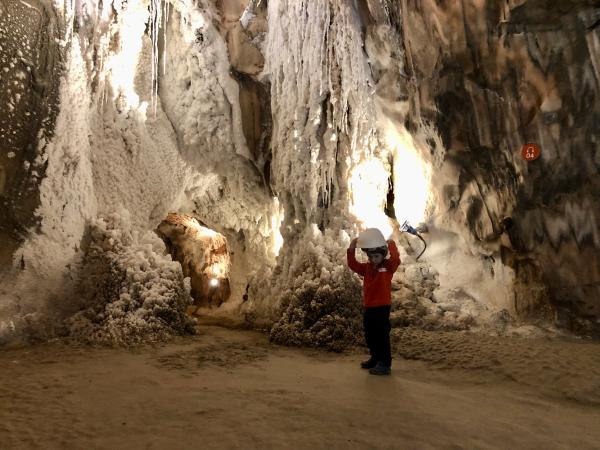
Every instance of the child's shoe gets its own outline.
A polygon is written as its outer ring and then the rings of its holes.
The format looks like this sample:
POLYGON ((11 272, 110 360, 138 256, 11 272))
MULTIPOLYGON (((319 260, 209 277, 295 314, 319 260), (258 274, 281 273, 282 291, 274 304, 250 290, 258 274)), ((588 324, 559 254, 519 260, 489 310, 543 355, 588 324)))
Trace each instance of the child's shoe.
POLYGON ((371 369, 377 366, 377 362, 375 359, 371 358, 370 359, 365 361, 361 362, 361 368, 364 369, 371 369))
POLYGON ((380 362, 378 362, 375 367, 371 368, 369 371, 370 374, 377 375, 390 375, 391 373, 391 367, 384 364, 380 362))

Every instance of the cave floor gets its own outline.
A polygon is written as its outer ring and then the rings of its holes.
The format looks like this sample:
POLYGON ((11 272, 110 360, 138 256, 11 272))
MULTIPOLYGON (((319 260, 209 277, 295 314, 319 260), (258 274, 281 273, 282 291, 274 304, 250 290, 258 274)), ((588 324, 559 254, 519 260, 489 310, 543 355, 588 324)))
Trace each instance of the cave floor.
MULTIPOLYGON (((570 383, 569 367, 557 372, 538 366, 538 359, 522 358, 519 370, 532 373, 542 370, 563 374, 547 378, 547 387, 518 382, 518 378, 479 368, 440 368, 436 363, 396 358, 392 377, 374 377, 357 367, 363 356, 359 351, 339 354, 270 345, 265 334, 205 325, 198 336, 176 339, 169 344, 132 350, 81 347, 60 341, 0 352, 0 449, 40 448, 159 449, 225 448, 230 449, 313 448, 598 448, 600 437, 600 404, 594 396, 589 399, 550 395, 553 385, 570 383)), ((560 355, 561 341, 543 341, 537 344, 550 354, 560 355)), ((591 358, 587 366, 591 377, 596 376, 600 361, 591 358)), ((600 344, 587 343, 583 353, 600 350, 600 344)))

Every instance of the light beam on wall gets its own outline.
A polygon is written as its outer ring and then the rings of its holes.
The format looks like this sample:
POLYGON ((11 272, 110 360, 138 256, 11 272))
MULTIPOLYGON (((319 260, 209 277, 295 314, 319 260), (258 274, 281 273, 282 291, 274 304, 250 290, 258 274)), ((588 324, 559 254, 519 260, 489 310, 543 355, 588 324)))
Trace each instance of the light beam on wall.
POLYGON ((387 199, 389 172, 382 161, 374 157, 372 157, 361 162, 352 170, 349 183, 352 197, 350 207, 351 212, 365 228, 379 228, 387 239, 392 234, 392 227, 389 220, 384 211, 385 204, 387 199))
POLYGON ((280 230, 281 225, 284 218, 284 209, 280 205, 278 198, 274 196, 274 206, 275 212, 271 216, 271 224, 272 242, 271 246, 273 254, 277 257, 283 245, 284 240, 280 230))
POLYGON ((110 53, 106 65, 110 72, 109 79, 113 89, 113 100, 121 99, 127 108, 138 108, 140 100, 135 88, 135 78, 143 44, 143 38, 149 17, 147 5, 140 1, 129 2, 122 14, 118 16, 119 30, 116 50, 110 53))
POLYGON ((390 129, 387 134, 387 140, 393 155, 394 191, 394 210, 399 223, 406 221, 415 226, 425 220, 426 210, 430 195, 431 170, 429 165, 421 158, 415 146, 414 140, 406 130, 398 131, 394 129, 390 129))

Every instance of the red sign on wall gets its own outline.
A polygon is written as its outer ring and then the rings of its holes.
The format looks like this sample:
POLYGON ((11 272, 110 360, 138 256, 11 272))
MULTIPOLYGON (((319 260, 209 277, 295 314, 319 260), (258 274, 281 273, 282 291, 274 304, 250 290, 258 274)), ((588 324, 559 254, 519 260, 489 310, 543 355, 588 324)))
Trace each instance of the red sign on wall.
POLYGON ((541 153, 541 149, 539 145, 533 143, 529 143, 527 144, 526 144, 522 147, 521 152, 522 158, 528 161, 532 161, 537 159, 540 157, 541 153))

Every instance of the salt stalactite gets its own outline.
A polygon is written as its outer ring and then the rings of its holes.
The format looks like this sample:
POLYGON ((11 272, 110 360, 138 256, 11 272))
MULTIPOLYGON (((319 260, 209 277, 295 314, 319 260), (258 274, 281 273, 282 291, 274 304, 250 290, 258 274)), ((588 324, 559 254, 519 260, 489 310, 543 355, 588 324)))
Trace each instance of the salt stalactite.
MULTIPOLYGON (((170 2, 162 0, 141 0, 125 3, 111 1, 103 2, 96 0, 69 0, 61 10, 67 24, 64 43, 71 42, 76 22, 81 34, 91 35, 82 41, 88 49, 93 49, 96 61, 88 61, 88 71, 92 76, 96 91, 101 98, 99 105, 106 104, 106 86, 107 76, 114 90, 113 95, 125 94, 127 106, 138 106, 138 94, 134 93, 133 77, 137 69, 135 63, 142 51, 142 41, 138 40, 138 27, 148 28, 151 41, 151 64, 150 105, 155 117, 157 113, 159 73, 159 41, 161 28, 166 22, 170 8, 170 2), (119 31, 121 51, 116 52, 110 47, 112 34, 110 30, 119 31), (112 59, 113 63, 112 68, 105 65, 112 59), (114 59, 120 52, 122 60, 114 59)), ((163 54, 162 74, 166 72, 166 58, 163 54)), ((166 52, 166 32, 163 36, 164 42, 163 48, 166 52)))
POLYGON ((376 111, 373 97, 374 85, 364 50, 361 21, 353 2, 334 2, 327 0, 273 0, 268 2, 268 18, 269 28, 264 47, 266 66, 263 75, 271 82, 271 105, 273 120, 272 151, 272 182, 285 210, 285 219, 282 227, 285 244, 272 271, 257 271, 249 283, 248 300, 242 309, 249 320, 274 322, 270 337, 276 342, 291 344, 318 345, 338 350, 360 335, 360 292, 358 284, 345 265, 344 258, 350 238, 340 227, 344 224, 348 210, 345 196, 352 168, 375 155, 378 140, 376 111), (330 210, 338 223, 318 228, 325 204, 334 204, 330 210), (332 186, 339 195, 331 199, 332 186))
MULTIPOLYGON (((139 28, 148 29, 151 42, 151 58, 150 105, 155 117, 157 113, 159 73, 159 41, 161 28, 166 21, 170 10, 170 2, 162 0, 139 0, 126 3, 110 1, 86 0, 77 1, 71 0, 62 10, 67 26, 64 43, 71 42, 76 21, 81 34, 87 36, 83 41, 88 50, 93 48, 96 61, 88 61, 88 72, 91 72, 96 86, 95 90, 101 98, 99 105, 106 104, 106 80, 111 83, 115 95, 126 94, 126 105, 138 107, 138 94, 134 93, 133 78, 137 69, 136 63, 142 51, 142 41, 138 38, 139 28), (121 49, 115 52, 111 45, 112 34, 118 31, 121 49), (112 67, 105 65, 112 60, 112 67), (115 59, 120 54, 121 60, 115 59)), ((166 72, 166 58, 162 55, 163 61, 162 74, 166 72)), ((166 51, 166 34, 163 34, 164 47, 166 51)))
POLYGON ((271 81, 272 111, 275 118, 273 133, 273 171, 276 185, 289 191, 307 213, 305 218, 297 210, 298 219, 310 220, 320 194, 327 200, 334 177, 337 162, 349 156, 356 160, 370 152, 374 130, 373 83, 363 49, 360 19, 350 3, 323 0, 309 1, 273 0, 268 3, 269 30, 265 45, 266 73, 271 81))

